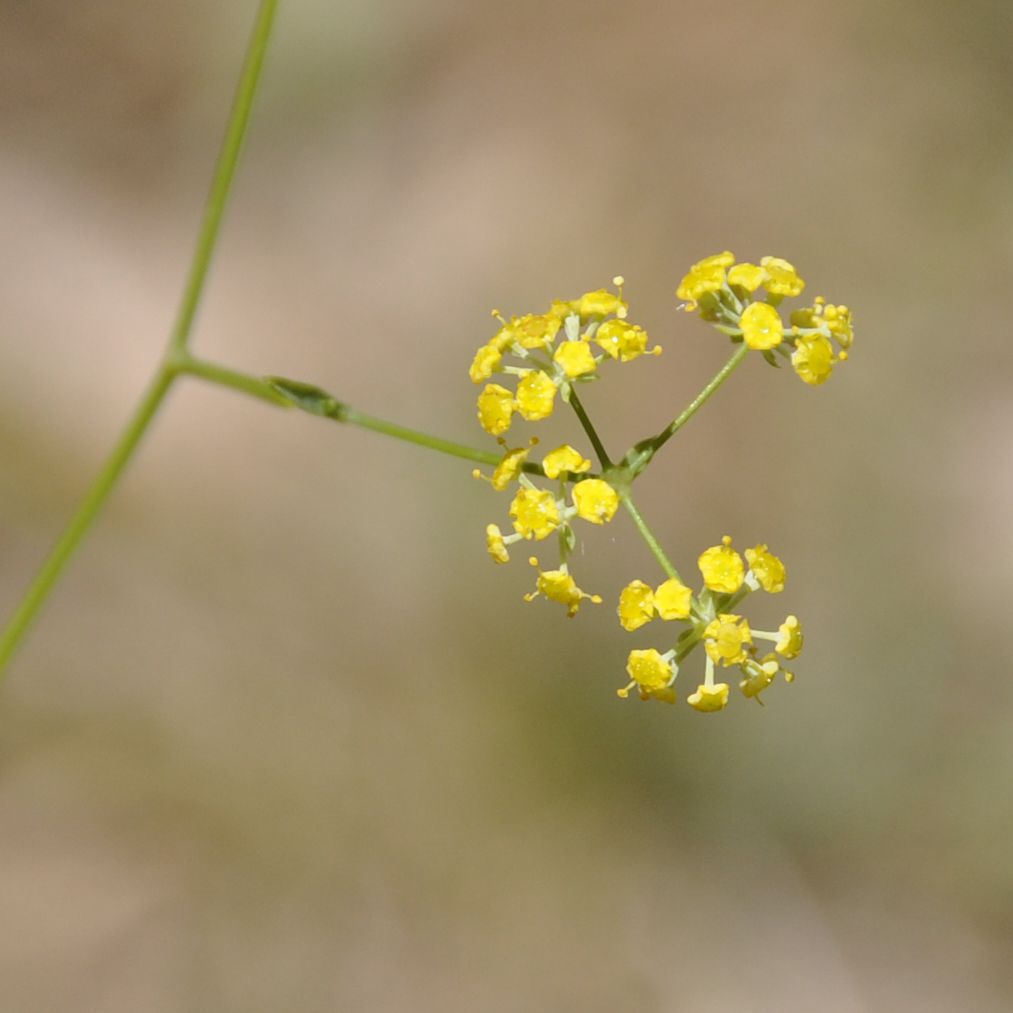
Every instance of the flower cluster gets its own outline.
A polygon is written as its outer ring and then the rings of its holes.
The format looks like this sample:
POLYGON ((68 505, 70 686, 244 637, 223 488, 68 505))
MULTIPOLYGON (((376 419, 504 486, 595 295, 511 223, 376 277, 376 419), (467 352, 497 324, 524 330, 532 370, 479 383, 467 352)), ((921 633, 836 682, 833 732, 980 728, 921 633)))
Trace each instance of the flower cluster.
POLYGON ((733 253, 727 251, 698 261, 680 283, 676 293, 687 311, 694 311, 732 339, 762 353, 771 365, 777 365, 777 356, 789 360, 797 375, 808 384, 819 385, 828 379, 835 363, 846 360, 853 341, 851 313, 847 306, 829 304, 820 296, 811 305, 793 310, 786 324, 777 308, 785 297, 798 297, 806 285, 790 262, 774 257, 762 257, 760 264, 736 263, 733 253))
POLYGON ((784 564, 763 543, 745 551, 745 562, 726 536, 721 543, 704 550, 697 562, 704 583, 696 595, 674 575, 654 590, 641 580, 634 580, 621 592, 617 615, 625 630, 634 631, 656 618, 688 622, 673 648, 663 654, 655 649, 632 650, 627 661, 628 684, 616 692, 625 699, 635 687, 641 698, 675 703, 675 684, 682 660, 702 641, 706 655, 704 680, 686 701, 701 713, 722 710, 728 703, 730 685, 715 681, 715 666, 739 668, 738 686, 744 695, 759 700, 759 696, 782 672, 787 683, 795 678, 780 662, 798 657, 802 647, 802 629, 796 616, 790 614, 774 633, 753 630, 745 618, 734 611, 749 593, 761 589, 773 595, 784 590, 786 575, 784 564), (755 641, 771 642, 774 650, 761 656, 755 641))
POLYGON ((703 675, 685 699, 698 712, 725 710, 733 686, 756 701, 780 676, 789 684, 795 677, 784 665, 800 655, 804 636, 798 618, 790 613, 773 631, 756 630, 742 612, 742 602, 755 591, 778 595, 786 585, 785 564, 762 543, 737 552, 728 536, 701 553, 697 562, 703 583, 695 590, 683 582, 634 504, 631 487, 662 446, 695 414, 754 349, 774 366, 786 359, 800 378, 811 386, 825 383, 836 364, 847 359, 854 338, 850 309, 818 298, 784 318, 779 308, 785 299, 799 297, 806 285, 792 264, 777 257, 763 257, 758 264, 738 263, 729 251, 698 261, 679 284, 677 294, 686 310, 696 312, 739 347, 686 410, 613 463, 580 400, 576 385, 597 379, 599 366, 608 361, 626 362, 659 352, 642 328, 628 322, 621 278, 613 279, 618 291, 597 290, 570 301, 553 301, 547 312, 505 319, 495 311, 501 327, 475 354, 469 372, 472 383, 484 385, 478 397, 478 421, 502 446, 502 455, 486 479, 498 491, 513 490, 509 510, 512 530, 486 526, 486 549, 495 563, 508 563, 511 546, 520 541, 558 541, 559 564, 543 570, 536 555, 528 559, 537 572, 534 589, 524 600, 542 597, 563 605, 568 616, 574 616, 584 602, 601 603, 601 596, 581 590, 567 565, 576 543, 575 523, 609 524, 622 502, 668 578, 657 584, 633 579, 619 594, 617 612, 621 627, 632 633, 655 621, 678 624, 664 651, 651 647, 630 650, 626 670, 630 681, 616 692, 625 700, 634 690, 641 699, 675 703, 679 671, 694 648, 702 647, 703 675), (539 440, 511 448, 504 437, 517 417, 533 423, 551 416, 558 396, 573 409, 599 460, 599 474, 579 450, 567 443, 536 459, 531 455, 539 440), (734 678, 717 681, 726 669, 734 669, 734 678))
MULTIPOLYGON (((575 616, 583 600, 598 604, 603 599, 580 590, 566 563, 577 539, 571 521, 577 518, 598 526, 612 521, 619 504, 618 491, 603 478, 589 474, 592 462, 567 443, 546 454, 538 466, 525 471, 535 438, 526 447, 508 448, 502 436, 510 427, 515 414, 533 423, 552 415, 557 393, 568 403, 573 398, 573 384, 595 380, 599 366, 606 361, 626 362, 662 352, 659 346, 651 348, 645 329, 626 320, 628 305, 622 298, 622 277, 613 279, 618 291, 595 290, 573 300, 555 300, 546 313, 504 319, 497 310, 493 314, 502 325, 493 337, 476 352, 468 373, 473 383, 483 383, 499 373, 517 380, 512 390, 498 383, 486 383, 478 398, 478 420, 485 430, 498 438, 505 452, 488 480, 499 491, 518 485, 508 510, 514 530, 506 535, 496 523, 486 526, 487 552, 496 563, 509 562, 509 546, 520 540, 543 540, 556 533, 560 558, 558 569, 538 570, 535 591, 525 596, 527 602, 540 595, 566 606, 568 616, 575 616), (555 488, 545 489, 532 480, 532 472, 556 483, 555 488)), ((531 556, 529 562, 538 569, 538 558, 531 556)))
POLYGON ((478 419, 484 430, 498 437, 510 428, 515 412, 528 421, 541 421, 553 413, 557 391, 567 401, 572 384, 594 379, 600 364, 607 360, 627 362, 646 354, 660 354, 660 346, 648 348, 649 338, 643 328, 626 321, 628 305, 622 298, 622 277, 613 279, 619 290, 615 294, 604 289, 586 293, 576 300, 555 300, 546 313, 504 319, 496 310, 493 314, 502 324, 494 336, 476 352, 468 374, 474 384, 484 383, 498 373, 516 379, 513 390, 499 383, 486 383, 478 398, 478 419))
MULTIPOLYGON (((546 478, 558 480, 557 489, 541 489, 523 469, 531 449, 539 442, 533 438, 528 448, 507 448, 491 476, 485 476, 477 469, 472 473, 478 478, 487 477, 492 487, 502 492, 516 482, 517 488, 509 507, 514 531, 505 535, 498 525, 490 523, 486 528, 487 551, 495 563, 507 563, 510 559, 508 546, 522 540, 543 540, 555 533, 558 537, 561 558, 559 569, 538 572, 535 592, 524 597, 529 601, 540 595, 566 605, 569 617, 575 616, 583 599, 599 604, 602 598, 581 591, 568 571, 567 558, 577 539, 570 522, 577 517, 594 525, 603 525, 612 520, 618 508, 619 498, 614 488, 601 478, 583 476, 591 467, 591 462, 570 445, 564 444, 544 456, 540 468, 546 478), (567 486, 572 483, 572 487, 567 502, 567 486)), ((535 568, 539 565, 536 556, 528 560, 535 568)))

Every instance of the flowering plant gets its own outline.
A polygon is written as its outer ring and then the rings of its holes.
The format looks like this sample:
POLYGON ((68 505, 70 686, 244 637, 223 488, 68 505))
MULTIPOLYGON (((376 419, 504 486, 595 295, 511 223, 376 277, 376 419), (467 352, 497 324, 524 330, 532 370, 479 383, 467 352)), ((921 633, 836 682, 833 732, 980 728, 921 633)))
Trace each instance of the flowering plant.
POLYGON ((715 681, 715 668, 738 668, 741 693, 756 699, 781 674, 789 683, 794 677, 781 664, 798 656, 803 638, 798 618, 789 614, 775 632, 756 631, 737 610, 751 592, 781 593, 785 585, 785 566, 763 543, 745 549, 745 561, 727 537, 698 556, 702 585, 697 591, 685 584, 638 510, 632 495, 633 484, 666 442, 704 405, 752 350, 774 365, 785 359, 806 384, 821 385, 849 354, 853 336, 850 310, 819 298, 783 317, 779 306, 802 293, 805 284, 788 261, 766 256, 758 264, 740 263, 727 251, 696 263, 677 287, 683 310, 694 312, 732 341, 732 355, 689 406, 660 432, 637 443, 618 461, 609 456, 579 397, 578 388, 598 377, 600 370, 662 353, 642 327, 629 322, 622 277, 614 279, 616 291, 602 289, 551 304, 546 312, 507 319, 497 312, 498 330, 475 354, 468 375, 482 387, 477 400, 478 423, 501 444, 496 452, 453 442, 363 413, 312 384, 276 377, 257 377, 199 357, 191 350, 193 327, 229 195, 278 2, 261 0, 176 322, 150 384, 104 466, 0 634, 0 675, 3 671, 123 473, 173 385, 186 376, 233 389, 275 405, 363 428, 494 468, 488 479, 495 491, 512 491, 507 534, 494 522, 485 527, 487 549, 495 563, 508 564, 512 545, 555 537, 559 563, 545 570, 536 555, 528 558, 537 571, 534 590, 525 596, 560 603, 573 618, 584 603, 601 604, 603 597, 580 589, 569 567, 580 521, 596 527, 610 524, 622 505, 657 560, 666 579, 656 585, 636 578, 617 595, 620 626, 632 633, 655 619, 682 624, 670 650, 633 649, 627 660, 628 683, 617 691, 625 699, 634 688, 642 698, 673 702, 681 664, 702 643, 706 660, 703 679, 687 702, 703 712, 723 710, 729 698, 729 684, 715 681), (517 418, 535 424, 553 414, 559 401, 570 405, 598 462, 568 442, 533 460, 537 439, 512 447, 505 440, 517 418), (761 655, 757 641, 771 643, 773 650, 761 655))
POLYGON ((576 388, 598 377, 600 368, 662 353, 642 327, 629 322, 622 277, 615 278, 616 292, 598 289, 573 300, 555 300, 546 312, 507 319, 494 310, 501 327, 475 354, 468 374, 475 384, 486 383, 477 400, 478 422, 505 450, 488 480, 498 492, 516 488, 508 511, 514 531, 506 535, 495 522, 486 527, 487 552, 496 563, 506 564, 513 544, 556 536, 559 560, 556 568, 543 570, 537 556, 528 561, 539 571, 529 601, 538 596, 560 603, 573 618, 585 601, 600 605, 603 597, 581 590, 568 566, 577 538, 574 520, 600 526, 611 522, 622 503, 652 551, 666 579, 656 587, 636 578, 618 596, 617 613, 621 627, 632 633, 656 618, 681 623, 670 650, 633 649, 626 667, 630 680, 617 693, 625 699, 635 687, 641 698, 673 703, 681 662, 702 642, 705 656, 704 679, 686 701, 701 713, 721 710, 728 704, 730 685, 715 681, 715 667, 737 667, 739 690, 756 701, 781 673, 788 683, 795 678, 782 664, 800 654, 803 637, 798 617, 789 614, 775 632, 756 631, 735 609, 755 590, 777 595, 785 588, 786 568, 764 543, 745 549, 745 562, 728 535, 698 556, 702 585, 697 591, 686 585, 642 517, 632 498, 632 485, 663 445, 713 394, 752 350, 774 365, 784 358, 806 384, 819 385, 828 379, 835 364, 846 359, 853 339, 850 310, 818 298, 783 319, 779 307, 785 298, 800 296, 806 285, 793 266, 782 258, 764 257, 759 264, 738 263, 728 251, 696 262, 680 283, 676 293, 684 310, 694 312, 729 338, 734 348, 731 357, 690 406, 660 433, 635 445, 620 461, 612 462, 581 401, 576 388), (503 439, 517 417, 534 423, 553 415, 557 397, 573 410, 598 461, 599 472, 578 448, 566 443, 545 454, 539 464, 530 460, 538 438, 513 448, 503 439), (499 373, 513 388, 489 381, 499 373), (773 649, 762 655, 756 641, 771 644, 773 649))

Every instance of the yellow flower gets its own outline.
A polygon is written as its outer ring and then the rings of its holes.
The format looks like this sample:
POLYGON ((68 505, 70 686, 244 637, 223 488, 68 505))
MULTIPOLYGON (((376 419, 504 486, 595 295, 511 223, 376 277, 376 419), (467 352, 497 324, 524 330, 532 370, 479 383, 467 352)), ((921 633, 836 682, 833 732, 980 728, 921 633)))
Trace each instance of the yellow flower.
POLYGON ((783 323, 776 309, 765 303, 751 303, 742 314, 740 324, 746 345, 755 350, 768 350, 776 347, 782 342, 784 334, 783 323))
MULTIPOLYGON (((540 594, 551 600, 556 601, 567 606, 567 614, 570 619, 577 614, 581 602, 586 599, 596 604, 600 604, 602 600, 599 595, 591 595, 579 589, 574 580, 564 566, 556 570, 540 571, 536 583, 536 590, 524 596, 525 601, 530 602, 540 594)), ((528 563, 537 568, 539 564, 537 557, 531 557, 528 563)))
POLYGON ((705 632, 705 649, 708 656, 713 662, 719 662, 725 666, 741 663, 746 660, 745 648, 753 643, 749 623, 739 615, 722 614, 707 625, 705 632))
POLYGON ((515 341, 515 336, 512 323, 507 323, 500 314, 498 310, 494 310, 492 315, 501 322, 502 325, 495 335, 487 342, 487 347, 491 348, 502 354, 512 347, 515 341))
POLYGON ((621 295, 610 292, 606 289, 601 289, 583 294, 576 304, 577 311, 583 321, 599 318, 614 314, 619 317, 625 317, 629 305, 621 299, 621 295))
POLYGON ((626 362, 645 354, 661 355, 661 347, 657 346, 647 351, 648 335, 639 325, 631 325, 621 320, 609 320, 602 324, 596 331, 593 339, 611 358, 626 362))
POLYGON ((502 360, 502 352, 491 344, 487 344, 478 349, 469 370, 469 376, 473 383, 477 384, 489 379, 500 367, 502 360))
POLYGON ((554 300, 551 305, 549 311, 550 315, 562 321, 567 317, 578 313, 578 300, 554 300))
POLYGON ((727 705, 729 692, 729 684, 719 683, 714 685, 700 684, 696 692, 687 697, 687 703, 700 712, 714 712, 722 710, 727 705))
POLYGON ((729 284, 743 289, 751 293, 756 291, 768 278, 767 270, 751 263, 740 263, 731 268, 728 272, 728 279, 729 284))
POLYGON ((557 388, 555 383, 545 372, 538 370, 528 370, 523 373, 517 388, 516 403, 518 412, 528 421, 538 421, 551 415, 554 407, 554 400, 557 388))
POLYGON ((639 580, 634 580, 621 591, 617 613, 621 624, 625 630, 632 632, 653 620, 654 593, 648 585, 639 580))
POLYGON ((670 578, 660 585, 654 593, 654 605, 660 618, 664 620, 686 619, 690 615, 692 596, 692 591, 675 578, 670 578))
POLYGON ((764 284, 766 291, 772 295, 795 297, 799 295, 805 287, 805 283, 798 275, 793 265, 780 258, 766 256, 761 259, 761 265, 767 271, 768 277, 764 284))
POLYGON ((486 528, 487 551, 491 558, 497 563, 506 564, 509 560, 509 556, 503 536, 498 526, 494 524, 489 524, 486 528))
POLYGON ((779 665, 772 655, 768 655, 761 663, 749 658, 740 668, 746 678, 739 682, 740 689, 746 697, 755 698, 772 683, 779 669, 779 665))
POLYGON ((736 551, 731 548, 731 537, 725 535, 721 545, 709 548, 699 557, 698 564, 706 587, 711 590, 723 593, 735 593, 741 588, 745 574, 745 568, 742 559, 736 551))
POLYGON ((686 309, 690 311, 695 310, 697 301, 706 293, 720 290, 725 283, 726 269, 734 263, 734 256, 730 251, 705 258, 692 266, 688 274, 681 280, 676 294, 679 299, 687 301, 686 309))
POLYGON ((835 358, 832 345, 826 337, 818 334, 796 338, 796 347, 791 357, 792 365, 799 377, 809 385, 819 385, 825 382, 831 374, 835 358))
POLYGON ((520 448, 508 449, 504 456, 496 467, 491 478, 491 483, 496 490, 503 491, 517 478, 522 471, 524 463, 529 453, 529 448, 520 448))
POLYGON ((617 690, 617 695, 625 699, 635 685, 642 700, 653 699, 674 704, 676 697, 671 685, 675 678, 676 670, 672 665, 670 659, 674 652, 664 657, 656 649, 632 650, 628 657, 627 671, 632 681, 624 688, 617 690))
POLYGON ((761 544, 744 551, 751 570, 760 586, 768 593, 778 593, 784 590, 786 575, 785 566, 780 559, 769 552, 766 544, 761 544))
POLYGON ((512 321, 511 326, 515 340, 523 347, 527 349, 542 348, 551 345, 561 326, 560 318, 552 314, 541 315, 529 314, 512 321))
POLYGON ((832 335, 838 342, 843 349, 849 349, 853 343, 853 329, 850 309, 843 305, 825 304, 823 311, 823 318, 832 335))
POLYGON ((477 401, 478 411, 478 418, 483 428, 492 435, 500 435, 509 429, 516 404, 513 396, 509 390, 497 384, 487 384, 479 396, 477 401))
POLYGON ((557 479, 564 471, 574 475, 588 471, 591 467, 591 461, 586 459, 570 445, 564 445, 546 454, 542 462, 542 467, 547 477, 551 479, 557 479))
POLYGON ((514 521, 515 530, 526 539, 545 539, 559 526, 560 520, 558 508, 552 492, 522 487, 515 496, 511 504, 509 512, 514 521))
POLYGON ((614 489, 603 479, 585 479, 575 485, 572 492, 573 501, 580 517, 594 524, 605 524, 612 519, 618 507, 619 499, 614 489))
POLYGON ((775 650, 787 659, 794 659, 800 654, 803 644, 803 634, 798 618, 790 614, 778 628, 779 637, 775 645, 775 650))
POLYGON ((597 367, 597 363, 588 344, 583 341, 563 341, 556 349, 553 357, 555 361, 567 377, 571 379, 594 372, 597 367))

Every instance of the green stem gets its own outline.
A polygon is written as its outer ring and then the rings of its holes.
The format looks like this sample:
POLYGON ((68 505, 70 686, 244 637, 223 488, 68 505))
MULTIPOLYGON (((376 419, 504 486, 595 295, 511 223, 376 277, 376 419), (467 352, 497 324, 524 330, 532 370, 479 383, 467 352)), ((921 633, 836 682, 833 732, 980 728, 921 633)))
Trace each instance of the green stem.
POLYGON ((216 384, 237 390, 281 407, 292 407, 292 401, 276 390, 267 380, 184 354, 176 360, 175 367, 177 373, 192 375, 216 384))
POLYGON ((605 471, 612 467, 612 463, 601 441, 576 392, 575 386, 571 384, 568 399, 570 404, 577 416, 599 460, 601 469, 605 471))
POLYGON ((678 572, 664 552, 656 538, 639 511, 628 491, 621 496, 622 503, 630 514, 642 537, 668 577, 682 582, 678 572))
POLYGON ((185 352, 215 246, 247 125, 277 6, 277 0, 262 0, 247 51, 190 267, 177 319, 170 334, 166 355, 109 458, 20 601, 0 638, 0 681, 11 658, 76 550, 122 475, 177 375, 185 371, 196 372, 205 365, 189 359, 185 352))
POLYGON ((662 446, 692 418, 724 383, 745 358, 750 350, 746 344, 742 343, 716 374, 685 409, 663 430, 655 436, 638 443, 628 457, 633 477, 642 472, 652 458, 662 446))
POLYGON ((168 370, 161 370, 140 403, 109 458, 26 592, 0 638, 0 680, 6 666, 27 630, 111 492, 168 391, 173 379, 168 370))
MULTIPOLYGON (((438 437, 407 427, 368 415, 342 404, 338 413, 332 416, 337 421, 349 424, 452 456, 483 464, 498 465, 503 455, 472 447, 438 437)), ((543 475, 542 467, 533 463, 526 463, 523 470, 528 473, 543 475)))
POLYGON ((177 317, 169 342, 170 352, 178 353, 187 347, 211 259, 216 245, 222 219, 234 178, 267 48, 277 7, 277 0, 261 0, 257 16, 248 46, 222 144, 217 160, 198 238, 177 317))

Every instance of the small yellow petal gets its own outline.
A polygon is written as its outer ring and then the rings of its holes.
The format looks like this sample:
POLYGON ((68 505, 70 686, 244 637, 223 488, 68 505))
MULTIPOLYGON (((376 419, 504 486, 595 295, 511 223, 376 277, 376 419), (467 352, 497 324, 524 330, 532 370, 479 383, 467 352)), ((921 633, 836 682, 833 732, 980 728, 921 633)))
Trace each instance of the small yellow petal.
POLYGON ((780 593, 785 588, 786 572, 783 562, 776 556, 769 552, 768 548, 764 543, 744 551, 751 570, 761 587, 768 593, 780 593))
POLYGON ((583 341, 565 341, 557 347, 553 357, 566 376, 571 379, 594 372, 597 367, 593 354, 588 344, 583 341))
POLYGON ((509 562, 509 554, 506 547, 503 536, 498 526, 494 524, 489 524, 486 528, 487 551, 491 558, 497 563, 503 564, 509 562))
POLYGON ((671 578, 660 585, 654 593, 654 605, 661 619, 666 621, 688 618, 691 611, 692 591, 675 578, 671 578))
POLYGON ((509 429, 516 404, 513 396, 509 390, 497 384, 488 384, 479 395, 477 403, 478 411, 478 418, 483 428, 492 435, 500 435, 509 429))
POLYGON ((768 350, 776 347, 782 342, 784 335, 783 323, 776 309, 765 303, 751 303, 742 314, 740 324, 746 345, 755 350, 768 350))
POLYGON ((792 297, 800 295, 806 284, 800 277, 792 264, 780 258, 766 256, 761 259, 761 264, 768 274, 768 278, 763 284, 769 294, 792 297))
POLYGON ((710 547, 699 557, 698 564, 706 587, 714 591, 731 594, 736 592, 741 588, 745 575, 745 567, 742 559, 736 551, 731 548, 731 539, 726 535, 722 545, 710 547))
POLYGON ((510 507, 510 515, 514 520, 514 529, 526 539, 533 538, 539 540, 546 538, 559 526, 560 520, 558 508, 554 496, 550 492, 536 489, 520 488, 514 498, 510 507))
POLYGON ((639 580, 634 580, 621 591, 617 613, 621 624, 625 630, 633 632, 652 620, 654 613, 654 594, 651 588, 645 583, 639 580))
POLYGON ((545 372, 538 370, 530 370, 524 372, 517 388, 516 403, 518 412, 528 421, 539 421, 551 415, 554 407, 554 400, 557 389, 555 383, 545 372))
POLYGON ((715 712, 724 709, 728 702, 729 688, 728 684, 719 683, 711 686, 700 685, 696 692, 687 697, 687 702, 700 712, 715 712))
POLYGON ((564 472, 572 474, 580 474, 591 469, 591 461, 585 458, 570 445, 564 445, 547 454, 541 463, 547 478, 556 479, 564 472))
POLYGON ((604 524, 612 520, 619 505, 618 493, 603 479, 585 479, 575 485, 572 492, 573 502, 577 509, 578 516, 594 524, 604 524))

